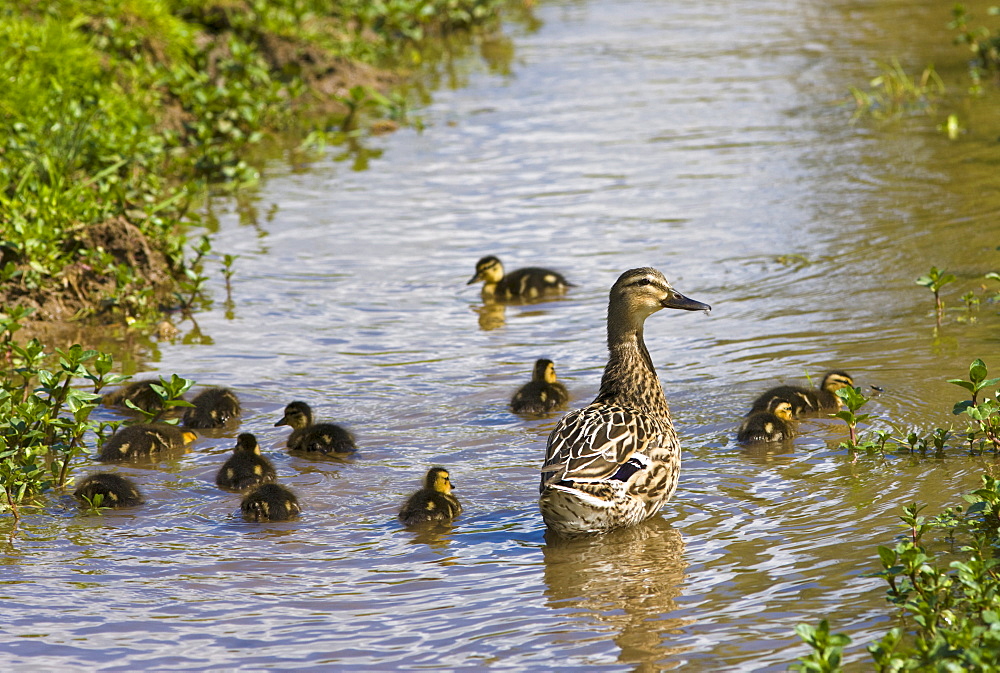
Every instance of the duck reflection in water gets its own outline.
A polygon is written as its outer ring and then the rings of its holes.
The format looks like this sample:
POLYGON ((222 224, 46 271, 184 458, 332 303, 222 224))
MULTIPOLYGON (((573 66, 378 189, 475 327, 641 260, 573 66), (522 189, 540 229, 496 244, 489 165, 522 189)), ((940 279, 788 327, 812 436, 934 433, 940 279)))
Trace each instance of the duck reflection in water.
POLYGON ((473 310, 478 314, 478 323, 481 330, 488 331, 504 327, 506 319, 505 314, 507 305, 491 301, 485 301, 483 305, 473 306, 473 310))
POLYGON ((554 609, 580 611, 593 619, 595 631, 614 630, 613 639, 620 649, 619 661, 632 666, 635 671, 658 671, 671 667, 670 656, 688 648, 670 647, 669 632, 694 621, 669 617, 676 610, 675 601, 685 577, 684 542, 680 533, 658 515, 635 527, 617 531, 598 537, 567 539, 548 533, 543 551, 547 604, 554 609))

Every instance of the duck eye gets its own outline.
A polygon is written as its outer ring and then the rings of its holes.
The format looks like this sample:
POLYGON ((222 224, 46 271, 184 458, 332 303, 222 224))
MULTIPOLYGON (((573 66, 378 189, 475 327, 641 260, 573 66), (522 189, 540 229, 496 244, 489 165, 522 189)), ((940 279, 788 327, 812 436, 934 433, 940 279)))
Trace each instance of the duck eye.
POLYGON ((640 286, 644 286, 649 285, 651 281, 647 278, 641 278, 635 283, 640 286))

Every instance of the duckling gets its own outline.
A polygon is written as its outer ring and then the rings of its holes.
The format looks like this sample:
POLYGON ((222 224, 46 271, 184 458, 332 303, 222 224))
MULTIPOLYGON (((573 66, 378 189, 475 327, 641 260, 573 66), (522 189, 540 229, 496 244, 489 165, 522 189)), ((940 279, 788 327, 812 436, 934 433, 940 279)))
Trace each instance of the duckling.
POLYGON ((222 466, 216 476, 216 485, 225 490, 242 491, 266 482, 274 481, 276 477, 275 469, 269 460, 262 455, 257 439, 252 433, 241 433, 238 437, 233 453, 222 466))
POLYGON ((510 404, 512 411, 517 414, 542 414, 553 410, 565 404, 568 400, 568 392, 565 386, 556 380, 555 364, 549 359, 538 359, 535 364, 531 383, 524 384, 514 395, 510 404))
POLYGON ((133 381, 110 393, 104 395, 100 402, 106 406, 130 409, 124 402, 129 401, 141 410, 148 412, 157 412, 163 407, 163 398, 150 386, 154 385, 161 385, 160 379, 145 379, 143 380, 133 381))
POLYGON ((607 317, 608 358, 598 395, 590 405, 566 414, 549 435, 541 476, 539 505, 546 527, 564 537, 603 533, 635 525, 655 515, 674 493, 678 483, 682 451, 661 384, 643 338, 645 319, 664 308, 692 311, 709 311, 709 305, 685 297, 674 289, 658 270, 647 267, 625 271, 610 289, 607 317))
POLYGON ((301 511, 297 498, 291 490, 281 485, 274 483, 266 483, 258 486, 245 496, 241 503, 241 510, 245 520, 256 522, 279 521, 286 521, 299 515, 301 511))
POLYGON ((306 402, 294 401, 286 406, 282 419, 275 423, 275 427, 287 425, 294 429, 287 439, 287 447, 292 450, 330 454, 340 454, 353 453, 357 448, 352 433, 337 425, 328 423, 313 424, 312 410, 306 402))
POLYGON ((793 435, 792 423, 793 417, 792 404, 778 397, 774 397, 767 409, 751 412, 742 423, 737 432, 737 441, 743 443, 752 443, 775 442, 790 439, 793 435))
POLYGON ((466 285, 480 281, 484 283, 481 294, 484 300, 538 299, 545 296, 563 295, 571 285, 560 273, 541 268, 531 267, 519 269, 505 275, 501 261, 496 256, 485 256, 476 263, 476 272, 466 285))
POLYGON ((855 385, 852 378, 847 372, 840 370, 832 370, 825 374, 818 389, 812 389, 796 386, 779 386, 768 390, 756 398, 751 407, 751 411, 767 410, 773 397, 789 402, 794 416, 806 413, 829 411, 836 411, 841 408, 840 398, 835 394, 838 389, 855 385))
POLYGON ((98 456, 98 460, 105 462, 118 462, 143 458, 155 457, 160 453, 182 448, 196 439, 197 434, 169 424, 159 423, 152 424, 140 423, 121 428, 105 442, 98 456))
POLYGON ((89 475, 81 482, 74 492, 74 496, 83 504, 98 504, 94 502, 95 497, 100 495, 102 499, 98 506, 114 508, 129 507, 140 505, 145 501, 134 483, 127 478, 113 473, 102 472, 89 475))
POLYGON ((233 391, 227 388, 219 387, 212 387, 201 392, 190 401, 195 406, 186 408, 182 422, 185 427, 194 428, 219 428, 238 418, 241 413, 241 406, 239 400, 233 391))
POLYGON ((462 511, 462 507, 457 498, 451 494, 452 487, 449 472, 441 467, 432 467, 426 474, 424 488, 411 495, 400 511, 398 517, 405 526, 410 526, 433 521, 450 521, 459 515, 462 511))

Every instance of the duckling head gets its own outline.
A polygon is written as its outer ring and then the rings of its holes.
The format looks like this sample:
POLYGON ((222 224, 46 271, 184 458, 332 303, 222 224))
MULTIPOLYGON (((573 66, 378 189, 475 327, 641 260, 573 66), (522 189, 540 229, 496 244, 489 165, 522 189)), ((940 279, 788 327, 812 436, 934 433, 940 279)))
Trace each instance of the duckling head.
POLYGON ((445 469, 441 467, 432 467, 428 472, 425 479, 425 487, 436 492, 444 494, 450 494, 452 489, 449 472, 445 469))
POLYGON ((793 410, 791 404, 787 401, 775 398, 769 406, 770 411, 779 418, 786 421, 793 421, 793 410))
POLYGON ((312 413, 311 409, 307 403, 300 401, 294 401, 286 406, 283 417, 273 425, 276 427, 286 425, 294 429, 302 429, 308 427, 312 422, 312 413))
POLYGON ((476 272, 466 285, 470 285, 478 281, 484 282, 488 285, 495 284, 504 278, 504 269, 502 264, 497 257, 491 255, 481 258, 476 265, 476 272))
POLYGON ((847 387, 853 387, 854 383, 852 378, 847 372, 840 370, 833 370, 825 374, 820 388, 835 394, 837 390, 847 387))
POLYGON ((550 360, 546 359, 538 359, 534 365, 533 380, 537 382, 542 382, 550 384, 555 383, 557 379, 554 363, 550 360))
POLYGON ((243 453, 261 456, 261 452, 258 441, 254 435, 250 433, 242 433, 238 436, 236 446, 234 449, 234 453, 243 453))
POLYGON ((622 274, 611 289, 609 300, 609 326, 613 323, 633 329, 640 329, 642 324, 648 316, 664 308, 678 309, 692 311, 700 310, 707 311, 712 308, 708 305, 691 299, 675 291, 659 270, 647 267, 628 270, 622 274))

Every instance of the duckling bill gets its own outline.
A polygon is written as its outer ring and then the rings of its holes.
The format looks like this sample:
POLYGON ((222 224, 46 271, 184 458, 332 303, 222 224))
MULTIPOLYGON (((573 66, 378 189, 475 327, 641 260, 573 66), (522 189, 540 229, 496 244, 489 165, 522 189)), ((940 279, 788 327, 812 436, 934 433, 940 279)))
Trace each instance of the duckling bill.
POLYGON ((756 398, 752 404, 751 411, 758 411, 767 410, 772 400, 777 399, 787 401, 791 406, 793 416, 818 412, 837 411, 842 407, 840 399, 835 392, 843 387, 854 386, 853 378, 846 372, 841 370, 832 370, 825 374, 818 388, 813 389, 797 386, 779 386, 768 390, 756 398))
POLYGON ((294 401, 286 406, 283 417, 274 426, 289 425, 293 430, 286 443, 289 450, 320 453, 325 455, 336 454, 346 455, 355 452, 357 448, 353 435, 347 430, 333 423, 322 423, 314 424, 311 407, 307 403, 300 401, 294 401))
POLYGON ((224 490, 237 491, 242 491, 276 479, 276 473, 275 469, 269 460, 263 456, 258 441, 252 433, 241 433, 237 439, 237 443, 232 454, 222 466, 216 476, 216 484, 224 490))
POLYGON ((572 285, 561 274, 544 268, 530 267, 519 269, 506 274, 500 260, 494 256, 485 256, 476 263, 476 272, 466 285, 470 285, 479 281, 484 283, 481 293, 482 299, 500 301, 522 299, 531 300, 549 296, 563 295, 572 285))
POLYGON ((457 498, 451 493, 452 489, 449 472, 441 467, 432 467, 425 476, 424 488, 411 495, 398 514, 399 520, 406 526, 413 526, 430 522, 449 522, 462 512, 462 507, 457 498))
POLYGON ((554 410, 566 404, 569 396, 566 387, 557 380, 554 363, 547 359, 538 359, 535 363, 532 380, 523 386, 514 394, 510 404, 511 409, 515 414, 532 415, 543 414, 554 410))

